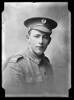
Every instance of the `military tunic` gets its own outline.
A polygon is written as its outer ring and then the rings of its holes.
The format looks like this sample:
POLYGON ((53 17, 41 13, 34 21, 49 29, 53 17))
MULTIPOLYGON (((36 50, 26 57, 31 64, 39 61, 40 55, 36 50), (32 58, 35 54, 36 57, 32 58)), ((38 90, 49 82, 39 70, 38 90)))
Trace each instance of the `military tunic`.
POLYGON ((21 55, 19 54, 15 56, 11 57, 11 59, 9 60, 7 65, 3 72, 3 87, 5 90, 7 96, 18 96, 33 95, 41 95, 53 93, 54 89, 53 84, 54 83, 53 80, 54 80, 53 77, 53 71, 50 63, 47 57, 43 54, 40 58, 40 59, 35 57, 35 55, 33 55, 32 51, 31 53, 29 49, 27 49, 26 48, 25 53, 21 54, 21 55))

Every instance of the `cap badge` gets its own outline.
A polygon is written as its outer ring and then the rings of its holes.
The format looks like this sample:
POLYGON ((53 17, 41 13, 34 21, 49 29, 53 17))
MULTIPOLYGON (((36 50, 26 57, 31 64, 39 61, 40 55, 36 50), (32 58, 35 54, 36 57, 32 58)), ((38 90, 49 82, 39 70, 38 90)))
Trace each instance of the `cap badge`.
POLYGON ((46 19, 42 19, 41 21, 43 25, 44 24, 46 23, 46 19))

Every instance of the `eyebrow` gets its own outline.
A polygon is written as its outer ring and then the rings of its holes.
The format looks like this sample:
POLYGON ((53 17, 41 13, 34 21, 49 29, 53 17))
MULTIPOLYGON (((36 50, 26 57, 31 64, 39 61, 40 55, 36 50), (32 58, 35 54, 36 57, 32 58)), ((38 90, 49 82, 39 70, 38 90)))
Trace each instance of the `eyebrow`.
MULTIPOLYGON (((50 35, 48 34, 44 34, 41 36, 45 37, 50 37, 50 35)), ((40 34, 36 34, 33 36, 38 37, 42 35, 40 34)))
POLYGON ((34 36, 40 36, 42 34, 34 34, 34 36))

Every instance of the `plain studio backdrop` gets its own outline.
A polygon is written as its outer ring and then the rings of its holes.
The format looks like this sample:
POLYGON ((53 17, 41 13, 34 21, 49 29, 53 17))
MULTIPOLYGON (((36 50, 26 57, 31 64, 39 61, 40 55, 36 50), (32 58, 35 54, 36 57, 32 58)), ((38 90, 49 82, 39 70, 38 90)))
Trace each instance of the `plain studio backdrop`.
POLYGON ((50 2, 42 3, 43 2, 37 3, 27 2, 29 3, 5 3, 4 6, 4 10, 2 14, 2 64, 4 64, 8 57, 9 57, 13 55, 18 53, 19 52, 24 52, 24 50, 27 45, 26 39, 25 36, 27 32, 27 30, 25 26, 24 25, 24 20, 31 17, 47 17, 55 20, 56 22, 57 20, 58 25, 56 29, 52 30, 52 34, 51 37, 52 39, 50 44, 45 52, 46 55, 50 60, 51 61, 54 73, 56 87, 57 89, 57 93, 54 95, 68 96, 68 90, 71 86, 70 83, 71 65, 70 67, 71 63, 71 38, 71 14, 69 10, 68 9, 68 3, 66 2, 56 2, 58 3, 52 2, 54 3, 50 2))

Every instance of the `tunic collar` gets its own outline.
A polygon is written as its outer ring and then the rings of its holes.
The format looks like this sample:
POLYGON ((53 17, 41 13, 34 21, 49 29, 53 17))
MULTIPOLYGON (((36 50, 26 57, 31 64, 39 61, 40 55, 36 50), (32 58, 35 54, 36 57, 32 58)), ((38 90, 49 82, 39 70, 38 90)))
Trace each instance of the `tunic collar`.
POLYGON ((41 64, 40 63, 44 57, 44 54, 43 54, 39 56, 38 56, 32 51, 30 47, 27 47, 26 49, 26 53, 29 59, 30 59, 37 64, 41 64))

